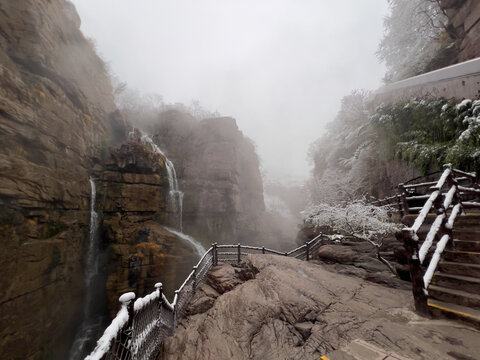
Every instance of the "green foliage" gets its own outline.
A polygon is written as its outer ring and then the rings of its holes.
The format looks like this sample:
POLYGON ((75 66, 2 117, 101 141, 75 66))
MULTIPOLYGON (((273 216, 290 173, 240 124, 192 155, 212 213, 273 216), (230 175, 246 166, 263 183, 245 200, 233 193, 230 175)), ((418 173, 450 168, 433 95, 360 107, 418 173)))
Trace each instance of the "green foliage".
POLYGON ((480 101, 474 101, 466 100, 456 106, 442 99, 433 100, 414 100, 406 104, 384 105, 378 107, 370 118, 370 122, 379 132, 381 141, 384 142, 388 158, 396 158, 413 164, 424 173, 435 168, 440 168, 442 164, 449 162, 459 169, 470 171, 480 171, 480 101))

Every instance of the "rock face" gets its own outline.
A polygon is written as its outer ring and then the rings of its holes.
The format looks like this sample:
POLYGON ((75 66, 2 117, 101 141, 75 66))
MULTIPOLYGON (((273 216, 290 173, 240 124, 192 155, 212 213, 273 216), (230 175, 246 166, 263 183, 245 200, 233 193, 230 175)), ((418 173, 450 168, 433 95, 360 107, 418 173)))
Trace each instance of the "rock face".
POLYGON ((180 188, 185 192, 183 213, 184 227, 187 233, 191 233, 208 245, 213 242, 224 243, 255 243, 260 227, 260 219, 264 212, 263 187, 259 167, 259 161, 252 143, 240 132, 234 119, 225 117, 206 119, 199 121, 177 111, 171 111, 164 114, 155 129, 156 140, 174 163, 180 183, 180 188))
POLYGON ((197 262, 198 256, 189 245, 184 243, 160 224, 169 220, 168 196, 169 186, 165 164, 165 158, 160 154, 153 152, 151 147, 138 141, 132 140, 111 151, 111 155, 104 163, 104 169, 99 174, 97 200, 102 216, 103 237, 108 255, 106 290, 110 315, 115 315, 118 310, 118 296, 123 293, 133 291, 139 296, 143 296, 153 291, 155 282, 161 281, 165 283, 165 289, 168 296, 181 284, 193 265, 197 262))
POLYGON ((181 321, 173 336, 165 341, 164 351, 158 359, 317 359, 358 339, 410 359, 474 359, 480 351, 477 331, 462 325, 442 320, 427 320, 414 314, 410 290, 394 290, 355 278, 331 272, 318 265, 284 257, 259 255, 250 257, 243 269, 231 269, 231 265, 223 265, 212 272, 207 284, 202 285, 192 301, 189 309, 191 314, 181 321), (249 269, 246 273, 253 274, 242 281, 239 275, 249 269), (240 284, 229 290, 236 282, 240 284))
POLYGON ((452 64, 475 58, 480 56, 480 2, 473 0, 441 0, 440 4, 442 8, 446 13, 449 19, 449 26, 453 27, 454 31, 457 36, 457 54, 452 64))
POLYGON ((2 270, 0 304, 0 358, 18 359, 55 358, 55 353, 65 351, 59 343, 69 346, 83 299, 85 246, 88 238, 90 189, 88 181, 92 165, 107 145, 123 132, 121 122, 115 112, 111 88, 104 65, 79 30, 80 20, 71 3, 63 0, 27 0, 23 1, 1 1, 0 6, 0 181, 0 263, 2 270), (56 351, 51 352, 54 343, 56 351))

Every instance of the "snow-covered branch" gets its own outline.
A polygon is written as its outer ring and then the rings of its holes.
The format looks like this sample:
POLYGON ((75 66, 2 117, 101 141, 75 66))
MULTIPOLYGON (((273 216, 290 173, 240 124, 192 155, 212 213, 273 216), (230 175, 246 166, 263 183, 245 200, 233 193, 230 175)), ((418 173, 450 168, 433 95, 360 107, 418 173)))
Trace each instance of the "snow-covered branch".
POLYGON ((392 273, 396 274, 395 270, 391 264, 380 255, 380 250, 386 237, 390 236, 400 229, 400 225, 391 221, 390 214, 393 210, 388 206, 375 206, 367 203, 364 199, 360 199, 341 204, 333 204, 321 203, 308 207, 302 214, 305 220, 305 223, 321 229, 328 228, 335 232, 369 242, 376 250, 376 254, 378 259, 387 266, 392 273))

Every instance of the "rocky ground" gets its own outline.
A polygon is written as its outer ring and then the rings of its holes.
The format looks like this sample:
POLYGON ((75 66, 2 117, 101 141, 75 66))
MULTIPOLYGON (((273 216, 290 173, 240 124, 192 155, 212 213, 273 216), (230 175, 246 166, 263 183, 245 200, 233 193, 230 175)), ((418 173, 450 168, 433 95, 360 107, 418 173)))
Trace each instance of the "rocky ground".
POLYGON ((338 349, 361 343, 410 359, 477 359, 480 352, 480 332, 463 324, 444 320, 430 320, 414 314, 411 291, 401 288, 393 289, 356 277, 329 271, 324 265, 276 256, 257 255, 248 257, 241 267, 222 264, 211 271, 206 282, 199 288, 188 309, 189 315, 181 321, 173 336, 165 341, 161 359, 317 359, 338 349))

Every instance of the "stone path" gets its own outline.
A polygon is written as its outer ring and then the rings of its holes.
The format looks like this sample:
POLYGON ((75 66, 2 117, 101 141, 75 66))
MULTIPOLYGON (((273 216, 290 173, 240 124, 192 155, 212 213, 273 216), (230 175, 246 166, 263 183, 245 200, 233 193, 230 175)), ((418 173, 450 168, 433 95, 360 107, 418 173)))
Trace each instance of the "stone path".
POLYGON ((199 287, 188 308, 189 315, 180 322, 173 337, 166 339, 160 359, 167 360, 205 359, 318 360, 323 356, 331 360, 377 359, 392 360, 479 360, 480 348, 480 331, 462 323, 446 320, 431 320, 418 316, 413 310, 413 302, 410 290, 388 288, 356 277, 344 275, 329 271, 322 265, 279 256, 257 255, 248 257, 241 269, 226 264, 213 268, 204 284, 199 287))

